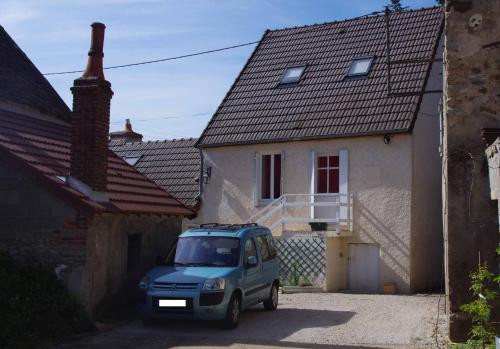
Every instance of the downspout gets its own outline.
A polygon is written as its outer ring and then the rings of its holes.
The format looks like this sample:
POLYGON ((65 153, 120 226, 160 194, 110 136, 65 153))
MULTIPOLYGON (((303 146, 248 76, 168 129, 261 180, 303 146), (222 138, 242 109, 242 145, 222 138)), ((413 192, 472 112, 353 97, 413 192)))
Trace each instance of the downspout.
POLYGON ((204 164, 204 160, 202 148, 200 146, 199 150, 200 160, 200 164, 199 183, 199 189, 198 200, 202 201, 201 200, 201 197, 203 193, 203 182, 204 164))

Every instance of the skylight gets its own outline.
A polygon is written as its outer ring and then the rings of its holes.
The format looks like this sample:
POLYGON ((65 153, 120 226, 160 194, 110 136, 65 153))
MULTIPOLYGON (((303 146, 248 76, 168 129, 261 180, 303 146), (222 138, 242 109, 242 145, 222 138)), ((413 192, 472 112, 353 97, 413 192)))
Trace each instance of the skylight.
POLYGON ((139 160, 142 157, 138 156, 126 156, 122 158, 130 165, 135 166, 135 165, 139 160))
POLYGON ((366 57, 364 58, 359 58, 355 59, 352 61, 348 71, 347 76, 363 76, 368 74, 370 70, 373 61, 373 57, 366 57))
POLYGON ((298 66, 286 68, 286 69, 281 79, 280 84, 290 84, 299 82, 302 76, 305 69, 305 65, 301 66, 298 66))

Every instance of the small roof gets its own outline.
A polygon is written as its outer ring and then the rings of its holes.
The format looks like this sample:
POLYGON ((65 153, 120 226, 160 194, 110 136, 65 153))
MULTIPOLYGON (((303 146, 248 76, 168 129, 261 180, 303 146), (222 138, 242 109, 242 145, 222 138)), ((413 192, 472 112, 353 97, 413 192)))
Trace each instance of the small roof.
POLYGON ((50 114, 62 119, 69 120, 70 110, 61 98, 46 79, 6 32, 0 25, 0 100, 2 100, 24 105, 44 113, 50 114))
POLYGON ((109 144, 110 149, 122 158, 134 160, 136 169, 145 175, 188 207, 196 210, 198 201, 196 199, 199 194, 199 181, 201 163, 199 151, 194 145, 198 140, 194 138, 183 139, 147 142, 128 142, 123 139, 111 140, 109 144))
POLYGON ((96 202, 90 199, 83 193, 71 187, 66 183, 65 178, 69 176, 70 160, 70 144, 71 130, 69 125, 61 122, 57 123, 4 110, 0 110, 0 151, 8 157, 36 175, 41 176, 42 182, 57 190, 74 202, 96 211, 132 213, 143 213, 192 216, 194 212, 183 205, 177 200, 112 152, 108 152, 108 180, 106 194, 109 199, 107 203, 96 202))
POLYGON ((391 61, 412 60, 421 61, 391 66, 392 92, 407 94, 388 95, 386 56, 386 24, 384 15, 371 16, 329 23, 267 31, 230 89, 203 133, 197 145, 202 147, 324 138, 405 132, 411 131, 421 99, 421 94, 414 94, 423 90, 440 37, 444 21, 443 7, 437 7, 390 14, 391 61), (353 59, 362 57, 374 57, 368 77, 345 77, 353 59), (299 83, 280 86, 280 81, 287 67, 306 65, 299 83))
POLYGON ((483 140, 485 141, 486 145, 490 145, 494 143, 500 136, 500 128, 483 128, 481 132, 483 140))

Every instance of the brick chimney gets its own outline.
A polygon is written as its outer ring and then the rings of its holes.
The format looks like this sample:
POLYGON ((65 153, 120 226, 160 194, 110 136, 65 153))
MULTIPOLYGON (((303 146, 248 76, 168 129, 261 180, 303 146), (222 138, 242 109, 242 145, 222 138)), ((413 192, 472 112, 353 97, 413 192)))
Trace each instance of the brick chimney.
POLYGON ((125 127, 126 128, 122 131, 111 132, 109 135, 111 143, 112 142, 118 143, 119 142, 128 143, 137 142, 141 142, 143 137, 142 134, 136 133, 138 132, 133 131, 132 126, 130 119, 126 119, 125 127))
POLYGON ((105 25, 101 23, 93 23, 91 43, 87 66, 82 76, 74 81, 74 85, 71 89, 73 96, 72 129, 70 175, 73 178, 87 185, 93 192, 105 192, 107 183, 108 147, 108 139, 110 116, 110 101, 113 94, 110 83, 105 80, 103 70, 103 49, 105 25))

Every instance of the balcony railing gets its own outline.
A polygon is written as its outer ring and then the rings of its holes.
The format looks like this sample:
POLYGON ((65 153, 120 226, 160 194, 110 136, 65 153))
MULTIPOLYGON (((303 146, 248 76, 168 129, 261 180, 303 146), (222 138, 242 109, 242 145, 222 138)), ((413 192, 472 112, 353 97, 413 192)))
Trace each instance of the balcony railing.
POLYGON ((307 224, 312 222, 327 223, 330 231, 334 232, 334 234, 340 235, 341 231, 352 231, 353 219, 353 199, 352 194, 343 194, 338 193, 334 194, 284 194, 270 203, 250 217, 247 222, 254 222, 267 227, 277 236, 286 231, 302 231, 306 229, 307 224))

